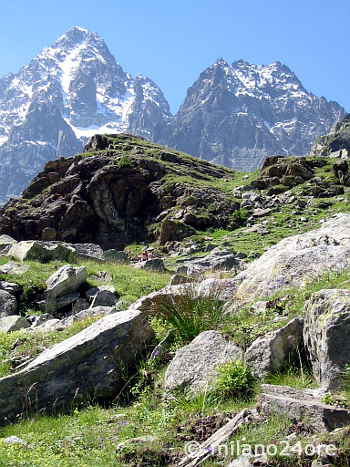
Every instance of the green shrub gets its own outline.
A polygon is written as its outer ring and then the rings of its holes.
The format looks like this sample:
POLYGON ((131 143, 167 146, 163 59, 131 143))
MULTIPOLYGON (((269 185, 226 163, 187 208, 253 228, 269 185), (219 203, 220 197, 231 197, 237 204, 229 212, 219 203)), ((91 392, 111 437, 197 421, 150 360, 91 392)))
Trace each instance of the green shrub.
POLYGON ((231 216, 231 220, 230 225, 231 228, 236 228, 245 225, 246 222, 249 216, 249 213, 247 209, 242 208, 233 212, 231 216))
POLYGON ((133 164, 129 156, 127 155, 123 155, 118 159, 117 164, 119 168, 131 168, 133 164))
POLYGON ((233 362, 228 362, 220 366, 218 370, 218 376, 211 393, 221 399, 238 398, 244 399, 252 396, 255 388, 255 380, 249 368, 245 364, 238 360, 233 362))

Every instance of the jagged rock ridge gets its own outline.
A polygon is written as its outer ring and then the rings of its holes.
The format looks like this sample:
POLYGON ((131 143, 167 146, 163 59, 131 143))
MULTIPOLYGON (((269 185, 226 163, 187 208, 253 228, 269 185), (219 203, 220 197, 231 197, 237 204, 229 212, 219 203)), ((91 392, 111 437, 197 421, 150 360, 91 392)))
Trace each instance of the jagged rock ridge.
POLYGON ((267 65, 254 65, 242 60, 236 61, 231 65, 221 58, 213 65, 205 70, 189 90, 186 98, 175 118, 171 123, 163 142, 191 154, 241 170, 254 170, 267 155, 275 154, 286 155, 290 154, 302 156, 308 153, 314 140, 318 137, 327 133, 330 129, 344 114, 344 109, 335 102, 329 102, 323 97, 319 98, 306 90, 293 72, 286 66, 278 62, 267 65))

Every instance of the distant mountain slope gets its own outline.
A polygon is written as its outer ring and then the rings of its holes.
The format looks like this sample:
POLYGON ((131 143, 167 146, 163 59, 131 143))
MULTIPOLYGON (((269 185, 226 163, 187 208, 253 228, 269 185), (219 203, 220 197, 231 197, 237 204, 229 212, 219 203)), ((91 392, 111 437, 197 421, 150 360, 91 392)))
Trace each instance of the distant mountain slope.
POLYGON ((306 90, 293 72, 286 66, 278 62, 267 65, 255 65, 239 60, 231 65, 221 59, 204 71, 188 91, 184 102, 163 139, 164 143, 200 157, 242 170, 253 170, 267 154, 282 154, 307 155, 315 139, 324 134, 345 114, 343 108, 335 102, 328 102, 324 97, 318 98, 306 90))

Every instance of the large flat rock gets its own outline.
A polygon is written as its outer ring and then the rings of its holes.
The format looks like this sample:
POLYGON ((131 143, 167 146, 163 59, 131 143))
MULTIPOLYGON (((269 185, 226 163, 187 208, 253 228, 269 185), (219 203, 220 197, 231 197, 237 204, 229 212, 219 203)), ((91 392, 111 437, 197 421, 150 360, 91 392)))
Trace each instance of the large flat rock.
POLYGON ((19 419, 32 412, 50 413, 69 407, 80 401, 108 399, 116 395, 124 384, 127 369, 133 366, 153 334, 143 314, 138 311, 126 311, 108 315, 77 334, 45 351, 22 370, 14 374, 0 379, 0 424, 5 424, 19 419))
POLYGON ((250 264, 247 269, 235 277, 238 285, 236 294, 236 298, 245 301, 249 301, 259 297, 269 297, 283 289, 303 286, 306 282, 321 276, 325 271, 340 271, 350 266, 350 214, 340 214, 335 218, 328 221, 319 229, 290 237, 284 239, 264 253, 261 257, 250 264))
POLYGON ((329 405, 323 403, 315 390, 299 390, 285 386, 277 386, 266 384, 261 385, 260 405, 263 411, 267 413, 276 412, 287 416, 293 419, 302 419, 318 431, 330 431, 350 424, 350 411, 346 409, 329 405))

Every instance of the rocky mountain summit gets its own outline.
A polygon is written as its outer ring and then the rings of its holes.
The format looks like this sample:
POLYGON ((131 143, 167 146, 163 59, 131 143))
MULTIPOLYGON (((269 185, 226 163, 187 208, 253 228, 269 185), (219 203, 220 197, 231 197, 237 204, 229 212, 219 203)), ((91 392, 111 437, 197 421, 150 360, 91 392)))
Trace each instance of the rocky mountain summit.
POLYGON ((27 65, 16 74, 12 74, 0 79, 0 157, 2 161, 0 173, 0 198, 4 199, 10 195, 17 195, 42 168, 45 163, 60 156, 72 155, 80 151, 88 138, 97 133, 109 132, 114 133, 128 130, 153 140, 156 126, 170 115, 169 106, 161 91, 153 81, 140 75, 134 78, 123 70, 111 54, 102 38, 96 34, 75 26, 58 39, 52 46, 45 49, 27 65))
POLYGON ((20 193, 49 160, 78 153, 93 134, 128 132, 177 149, 209 161, 244 170, 254 170, 265 156, 273 154, 293 155, 306 155, 316 138, 327 133, 344 114, 344 109, 336 103, 315 96, 306 90, 292 71, 279 62, 268 65, 254 65, 240 60, 231 65, 221 59, 202 73, 199 78, 188 91, 186 99, 175 116, 171 114, 168 103, 159 87, 150 79, 141 75, 133 77, 118 64, 101 37, 80 27, 74 27, 63 35, 51 46, 45 49, 17 73, 0 78, 0 202, 20 193))
POLYGON ((188 90, 186 98, 171 124, 170 134, 163 138, 163 142, 186 152, 214 162, 245 171, 255 170, 267 155, 277 154, 282 155, 306 155, 315 139, 327 133, 336 122, 344 116, 344 109, 337 103, 328 101, 323 97, 319 98, 307 91, 294 73, 285 65, 279 62, 275 62, 269 65, 254 65, 242 60, 230 64, 221 58, 213 65, 205 70, 188 90))

